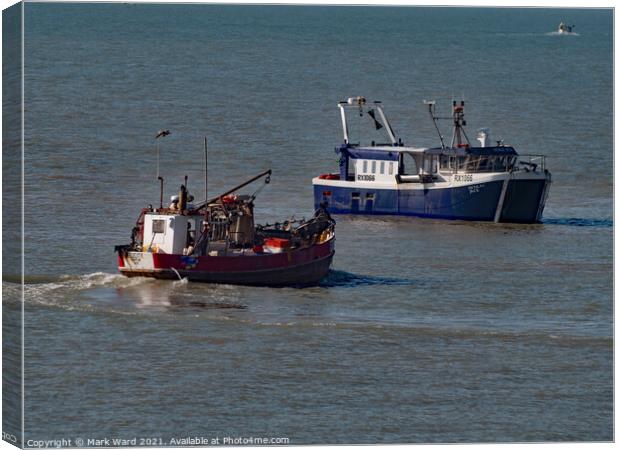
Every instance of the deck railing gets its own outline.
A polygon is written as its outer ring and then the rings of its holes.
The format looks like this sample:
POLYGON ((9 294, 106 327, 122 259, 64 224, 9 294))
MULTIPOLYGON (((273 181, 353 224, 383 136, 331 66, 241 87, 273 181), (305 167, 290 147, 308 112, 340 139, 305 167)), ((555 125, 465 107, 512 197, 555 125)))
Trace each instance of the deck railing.
POLYGON ((507 156, 501 161, 494 158, 490 159, 486 156, 471 157, 464 161, 458 163, 458 167, 440 168, 439 170, 443 172, 460 173, 475 173, 498 172, 506 172, 523 170, 528 171, 544 171, 546 168, 546 157, 543 155, 526 154, 517 156, 513 166, 506 158, 516 158, 513 156, 507 156))
POLYGON ((523 154, 518 156, 517 165, 515 169, 516 171, 529 166, 530 170, 537 170, 544 171, 546 168, 546 155, 528 154, 523 154))

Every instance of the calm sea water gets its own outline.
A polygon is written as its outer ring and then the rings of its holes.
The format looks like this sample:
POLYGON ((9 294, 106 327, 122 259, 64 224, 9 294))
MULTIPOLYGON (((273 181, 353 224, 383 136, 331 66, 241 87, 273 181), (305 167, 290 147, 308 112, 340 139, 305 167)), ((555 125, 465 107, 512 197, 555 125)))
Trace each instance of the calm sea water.
MULTIPOLYGON (((27 4, 25 10, 25 250, 25 439, 156 438, 167 444, 172 437, 288 437, 292 444, 332 443, 613 440, 612 143, 612 13, 608 10, 67 4, 27 4), (154 134, 163 127, 173 132, 160 145, 167 197, 188 174, 190 189, 202 190, 202 137, 210 138, 209 187, 214 194, 267 168, 273 168, 272 183, 259 195, 256 213, 260 222, 312 214, 311 176, 336 169, 335 147, 342 140, 336 102, 352 94, 383 101, 397 133, 409 145, 434 145, 438 142, 421 100, 435 97, 446 112, 450 99, 465 97, 470 134, 483 125, 523 153, 545 153, 554 178, 542 225, 521 226, 390 218, 337 217, 337 251, 332 272, 319 287, 274 289, 126 279, 116 275, 114 245, 125 243, 140 208, 158 202, 154 134), (575 25, 578 36, 553 35, 560 20, 575 25)), ((19 239, 9 227, 4 234, 4 315, 19 310, 18 258, 19 239)), ((16 143, 5 139, 4 223, 19 216, 19 200, 9 182, 19 173, 16 143)))

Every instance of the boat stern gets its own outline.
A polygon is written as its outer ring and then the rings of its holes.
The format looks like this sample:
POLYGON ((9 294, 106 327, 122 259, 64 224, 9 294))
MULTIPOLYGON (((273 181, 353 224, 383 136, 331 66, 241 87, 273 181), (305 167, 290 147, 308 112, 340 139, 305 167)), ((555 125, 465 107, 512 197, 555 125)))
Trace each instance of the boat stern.
POLYGON ((121 274, 127 276, 153 276, 151 275, 156 269, 153 253, 147 252, 141 252, 131 251, 129 246, 116 246, 115 250, 118 254, 118 269, 121 274))

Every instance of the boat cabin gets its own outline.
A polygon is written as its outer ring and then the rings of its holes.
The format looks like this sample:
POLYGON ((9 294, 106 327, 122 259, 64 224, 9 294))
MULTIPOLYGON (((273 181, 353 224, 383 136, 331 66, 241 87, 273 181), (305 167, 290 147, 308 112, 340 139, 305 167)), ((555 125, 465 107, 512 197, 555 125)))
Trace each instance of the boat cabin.
MULTIPOLYGON (((518 154, 513 147, 506 146, 499 140, 495 146, 490 145, 489 129, 485 128, 478 130, 477 140, 480 145, 472 147, 464 129, 464 102, 453 102, 453 113, 451 118, 454 128, 451 145, 445 145, 443 136, 436 126, 441 142, 441 147, 427 148, 405 147, 400 139, 397 139, 393 130, 385 115, 381 101, 367 105, 364 97, 353 97, 338 104, 341 114, 344 143, 334 151, 340 155, 340 173, 320 176, 329 179, 337 179, 356 182, 395 183, 426 183, 436 181, 445 181, 445 177, 459 173, 507 172, 514 169, 517 161, 518 154), (375 129, 385 131, 389 142, 384 144, 376 144, 373 140, 370 146, 361 147, 359 143, 351 143, 347 121, 347 111, 358 112, 360 117, 369 116, 375 129)), ((426 102, 434 124, 440 119, 435 113, 435 102, 426 102)))
POLYGON ((506 172, 511 170, 516 163, 518 155, 514 148, 506 146, 488 147, 471 147, 467 146, 462 148, 434 148, 428 149, 423 152, 422 159, 424 163, 424 173, 429 166, 432 174, 474 173, 489 172, 506 172))
POLYGON ((489 147, 437 148, 387 147, 367 147, 361 148, 347 143, 335 150, 340 154, 340 173, 339 179, 360 182, 393 183, 395 179, 399 182, 427 182, 431 179, 437 179, 442 176, 460 173, 502 172, 510 171, 516 163, 518 155, 514 148, 505 146, 489 147))
POLYGON ((312 179, 315 207, 323 206, 330 212, 345 214, 407 215, 445 219, 473 220, 533 223, 540 220, 551 178, 545 167, 545 155, 519 155, 512 146, 504 145, 502 140, 491 140, 488 128, 479 128, 475 139, 469 139, 464 116, 465 101, 452 101, 452 115, 443 117, 436 114, 434 101, 425 101, 439 140, 439 145, 431 147, 405 146, 395 134, 384 113, 381 102, 367 103, 363 97, 353 97, 339 103, 344 142, 334 149, 339 156, 339 169, 337 173, 326 173, 312 179), (347 120, 350 116, 360 134, 353 142, 350 137, 347 120), (442 133, 438 120, 452 121, 451 137, 442 133))
POLYGON ((253 247, 255 240, 255 230, 253 210, 253 197, 246 195, 227 195, 199 209, 188 203, 184 209, 177 208, 178 196, 172 196, 170 208, 148 209, 143 210, 133 234, 133 243, 144 252, 190 255, 215 255, 226 252, 230 249, 244 249, 253 247))
POLYGON ((196 215, 162 214, 155 212, 144 214, 144 228, 142 244, 142 251, 146 252, 176 254, 190 254, 196 242, 196 238, 199 233, 197 230, 203 230, 204 215, 196 215))

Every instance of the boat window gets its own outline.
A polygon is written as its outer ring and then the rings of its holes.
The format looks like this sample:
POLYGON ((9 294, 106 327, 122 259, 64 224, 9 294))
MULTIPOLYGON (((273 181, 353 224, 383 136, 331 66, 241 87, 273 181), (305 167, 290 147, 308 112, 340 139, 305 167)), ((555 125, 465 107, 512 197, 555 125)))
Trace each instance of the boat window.
POLYGON ((466 160, 466 164, 465 169, 469 172, 477 172, 479 167, 480 161, 480 157, 468 157, 466 160))
POLYGON ((469 172, 482 172, 505 171, 507 166, 507 157, 501 156, 478 156, 474 157, 472 156, 465 159, 464 169, 469 172))
POLYGON ((376 162, 374 159, 372 162, 372 166, 371 173, 376 173, 376 162))
POLYGON ((363 160, 363 168, 362 172, 365 173, 367 173, 368 166, 368 162, 367 160, 363 160))
POLYGON ((440 158, 440 169, 443 170, 448 170, 449 168, 450 157, 447 155, 441 155, 440 158))
POLYGON ((186 241, 187 245, 194 245, 196 240, 196 224, 195 220, 189 219, 187 225, 187 237, 186 241))
POLYGON ((514 163, 514 159, 516 159, 512 156, 502 156, 496 158, 495 169, 495 171, 509 171, 512 167, 514 163))
POLYGON ((489 157, 480 157, 478 166, 477 171, 484 172, 486 172, 492 170, 493 164, 493 158, 489 157))
POLYGON ((437 171, 437 166, 438 162, 437 160, 437 156, 425 156, 423 162, 423 166, 424 172, 428 174, 431 173, 436 173, 437 171))
POLYGON ((457 159, 457 166, 458 170, 468 170, 469 158, 470 157, 460 156, 457 159))
POLYGON ((385 172, 385 162, 383 161, 381 161, 380 166, 380 174, 384 174, 385 172))
POLYGON ((406 154, 410 157, 408 158, 403 158, 403 174, 413 174, 417 175, 418 173, 418 169, 416 161, 413 155, 412 155, 408 153, 406 154))
POLYGON ((388 173, 389 175, 393 175, 393 162, 390 162, 388 166, 388 173))
POLYGON ((513 157, 509 157, 508 169, 512 169, 514 165, 515 165, 517 161, 517 157, 515 156, 511 156, 513 157))
POLYGON ((464 169, 469 172, 470 171, 475 171, 476 166, 477 168, 478 158, 476 157, 465 157, 464 165, 464 169))
POLYGON ((354 161, 348 160, 346 166, 347 164, 347 178, 348 180, 353 179, 355 178, 355 174, 356 168, 354 161))
POLYGON ((155 233, 165 233, 165 220, 153 220, 152 223, 152 232, 155 233))
POLYGON ((505 171, 506 169, 506 161, 507 157, 503 156, 499 157, 492 158, 494 159, 493 170, 496 171, 505 171))

